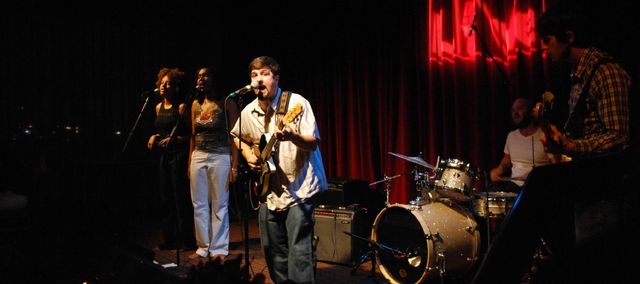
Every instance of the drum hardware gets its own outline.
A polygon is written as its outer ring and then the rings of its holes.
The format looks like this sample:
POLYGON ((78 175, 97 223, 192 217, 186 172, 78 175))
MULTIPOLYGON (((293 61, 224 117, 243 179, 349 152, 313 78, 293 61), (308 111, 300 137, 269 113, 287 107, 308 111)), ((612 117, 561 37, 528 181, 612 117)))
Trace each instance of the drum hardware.
POLYGON ((389 177, 385 175, 383 179, 381 180, 370 183, 369 186, 375 185, 379 183, 384 182, 385 184, 385 190, 384 188, 386 198, 385 202, 385 206, 389 206, 389 195, 391 183, 391 179, 392 180, 401 176, 402 176, 402 174, 398 174, 391 177, 389 177))
POLYGON ((550 248, 544 239, 544 238, 540 237, 539 245, 534 252, 532 259, 532 264, 529 272, 525 273, 524 279, 528 281, 533 282, 536 275, 539 271, 540 267, 547 261, 551 260, 553 254, 550 248))
POLYGON ((425 239, 430 240, 432 240, 437 239, 441 241, 442 240, 440 236, 439 232, 434 233, 436 234, 425 234, 425 239))
MULTIPOLYGON (((486 229, 487 249, 487 250, 491 247, 492 241, 491 228, 491 224, 490 215, 487 215, 485 218, 486 229)), ((485 202, 485 212, 490 212, 489 205, 489 201, 488 203, 489 197, 489 192, 487 191, 486 190, 485 195, 487 202, 485 202)))
POLYGON ((430 189, 431 181, 436 175, 431 175, 427 172, 423 172, 419 171, 417 167, 411 172, 414 174, 414 180, 416 188, 417 193, 415 199, 408 202, 412 205, 423 205, 435 199, 436 197, 430 189))
POLYGON ((436 264, 437 262, 436 268, 438 269, 439 275, 442 279, 446 274, 446 260, 445 251, 439 251, 438 250, 437 255, 436 264))
MULTIPOLYGON (((490 223, 490 218, 485 218, 486 231, 487 247, 487 252, 491 245, 492 241, 492 237, 490 231, 491 221, 490 223)), ((488 191, 489 187, 489 184, 488 175, 486 170, 482 171, 485 184, 485 196, 488 201, 489 195, 488 191)), ((489 202, 486 202, 485 207, 485 212, 489 212, 489 202)))
POLYGON ((343 233, 356 238, 363 241, 367 242, 369 249, 363 253, 354 266, 351 271, 351 275, 355 275, 355 274, 360 266, 370 260, 372 264, 371 270, 368 277, 375 277, 376 253, 380 253, 384 251, 389 252, 396 258, 400 259, 404 258, 409 259, 409 254, 401 251, 397 249, 391 247, 377 242, 373 240, 365 238, 349 232, 343 231, 343 233))

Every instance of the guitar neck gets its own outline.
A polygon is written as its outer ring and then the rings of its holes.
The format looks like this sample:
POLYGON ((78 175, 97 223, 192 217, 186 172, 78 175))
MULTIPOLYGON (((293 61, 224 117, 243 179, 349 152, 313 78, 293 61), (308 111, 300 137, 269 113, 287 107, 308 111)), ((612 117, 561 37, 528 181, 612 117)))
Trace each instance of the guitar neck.
MULTIPOLYGON (((284 117, 278 121, 277 126, 277 130, 282 130, 285 124, 293 121, 297 116, 301 114, 302 110, 302 104, 298 103, 291 109, 290 109, 284 117)), ((264 147, 260 156, 263 161, 267 161, 272 151, 274 145, 277 139, 276 139, 275 135, 272 135, 269 140, 264 147)))
MULTIPOLYGON (((265 146, 261 155, 261 159, 264 161, 268 160, 268 158, 271 154, 273 147, 277 139, 276 139, 275 135, 272 135, 269 140, 265 146)), ((281 119, 277 126, 278 130, 282 130, 283 126, 284 128, 284 124, 281 119)))

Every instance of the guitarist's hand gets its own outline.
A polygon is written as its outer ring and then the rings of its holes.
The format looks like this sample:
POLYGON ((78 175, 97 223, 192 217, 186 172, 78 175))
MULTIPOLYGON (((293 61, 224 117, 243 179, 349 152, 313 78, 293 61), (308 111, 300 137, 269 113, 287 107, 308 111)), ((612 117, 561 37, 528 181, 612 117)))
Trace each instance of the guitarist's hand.
POLYGON ((559 154, 569 152, 573 152, 575 149, 575 143, 566 137, 556 126, 552 124, 548 124, 540 136, 540 139, 545 148, 545 152, 555 154, 559 154))
POLYGON ((275 132, 274 134, 278 140, 283 141, 289 141, 295 138, 297 134, 295 130, 288 125, 285 125, 282 129, 275 132))
POLYGON ((248 152, 252 153, 250 154, 243 154, 244 157, 250 169, 254 171, 259 172, 261 171, 261 162, 260 160, 253 151, 245 151, 248 152))

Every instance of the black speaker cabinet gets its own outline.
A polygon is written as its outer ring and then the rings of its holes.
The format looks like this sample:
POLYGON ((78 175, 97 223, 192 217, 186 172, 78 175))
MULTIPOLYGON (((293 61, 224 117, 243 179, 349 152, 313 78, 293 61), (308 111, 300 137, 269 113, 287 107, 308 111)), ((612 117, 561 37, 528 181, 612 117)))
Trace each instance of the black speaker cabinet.
POLYGON ((319 205, 314 211, 315 224, 314 227, 314 232, 316 239, 316 252, 318 261, 350 265, 359 257, 359 253, 367 246, 367 242, 347 234, 348 233, 353 234, 367 239, 371 238, 365 222, 365 209, 356 206, 342 207, 329 206, 319 205))

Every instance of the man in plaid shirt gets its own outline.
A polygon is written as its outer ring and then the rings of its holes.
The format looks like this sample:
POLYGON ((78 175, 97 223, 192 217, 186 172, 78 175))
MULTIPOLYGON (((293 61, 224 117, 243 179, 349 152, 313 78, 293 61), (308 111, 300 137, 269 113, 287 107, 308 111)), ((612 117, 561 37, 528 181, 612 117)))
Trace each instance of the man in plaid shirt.
POLYGON ((540 138, 548 152, 555 154, 564 154, 574 157, 583 157, 627 149, 629 145, 629 92, 631 84, 631 80, 627 72, 606 53, 590 45, 587 36, 589 32, 580 21, 583 19, 576 14, 568 13, 563 14, 556 10, 551 10, 538 19, 537 28, 541 41, 542 49, 552 61, 565 61, 572 65, 572 72, 571 76, 572 84, 569 102, 569 117, 562 133, 556 126, 550 125, 547 133, 540 138))

